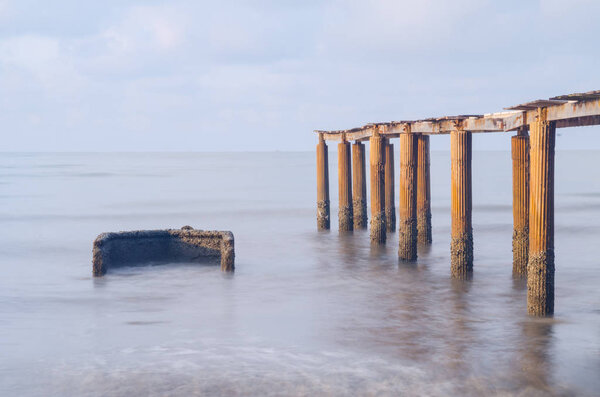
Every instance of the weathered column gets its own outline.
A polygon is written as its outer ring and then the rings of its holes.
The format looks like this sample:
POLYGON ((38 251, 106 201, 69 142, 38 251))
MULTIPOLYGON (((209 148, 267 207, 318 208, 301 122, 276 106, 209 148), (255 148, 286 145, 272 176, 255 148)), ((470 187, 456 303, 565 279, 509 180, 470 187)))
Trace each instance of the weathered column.
POLYGON ((365 155, 365 145, 357 141, 352 146, 352 164, 353 208, 354 229, 367 229, 367 211, 366 204, 367 200, 366 195, 366 178, 365 155))
POLYGON ((394 146, 386 138, 385 149, 385 204, 386 226, 387 232, 395 232, 396 224, 395 192, 394 179, 394 146))
POLYGON ((471 164, 472 160, 472 137, 471 132, 457 129, 451 132, 451 215, 452 219, 451 250, 451 272, 453 278, 466 279, 471 278, 473 266, 473 243, 471 214, 472 208, 471 164))
POLYGON ((316 149, 317 153, 317 223, 318 230, 325 230, 330 229, 330 212, 329 189, 328 155, 328 148, 323 138, 323 134, 319 134, 319 141, 316 149))
POLYGON ((338 214, 339 224, 339 231, 352 231, 353 229, 352 187, 351 166, 351 150, 350 143, 346 141, 345 135, 343 135, 342 142, 338 146, 338 174, 339 196, 339 210, 338 214))
POLYGON ((417 146, 417 227, 418 243, 423 244, 431 244, 432 240, 430 185, 430 164, 429 139, 428 135, 419 134, 417 146))
POLYGON ((529 231, 528 227, 529 219, 529 138, 526 127, 522 127, 517 135, 511 138, 512 166, 513 188, 513 237, 512 241, 513 257, 513 275, 520 276, 526 275, 527 271, 529 231))
POLYGON ((379 134, 378 127, 374 127, 373 132, 370 138, 370 167, 371 199, 371 229, 370 234, 371 242, 381 244, 386 243, 385 208, 385 184, 384 180, 385 156, 384 138, 379 134))
POLYGON ((540 316, 553 315, 554 309, 554 176, 555 122, 547 122, 547 112, 545 108, 540 108, 534 121, 530 123, 530 191, 529 214, 529 251, 527 273, 527 285, 528 289, 527 300, 528 314, 540 316))
POLYGON ((417 195, 417 135, 410 132, 410 125, 408 125, 403 133, 400 134, 400 140, 399 145, 400 149, 399 208, 399 249, 398 254, 400 259, 407 260, 416 260, 417 256, 417 205, 416 201, 417 195))

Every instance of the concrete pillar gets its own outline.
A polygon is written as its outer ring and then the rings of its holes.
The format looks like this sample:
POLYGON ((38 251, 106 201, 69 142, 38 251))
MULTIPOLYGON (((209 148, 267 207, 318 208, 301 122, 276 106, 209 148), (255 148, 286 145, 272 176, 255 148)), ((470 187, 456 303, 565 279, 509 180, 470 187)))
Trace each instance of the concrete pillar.
POLYGON ((407 127, 406 132, 400 134, 400 148, 399 209, 399 249, 398 254, 400 259, 409 261, 416 260, 417 256, 417 205, 416 201, 417 197, 417 135, 410 132, 410 127, 407 127))
POLYGON ((395 232, 396 224, 395 190, 394 179, 394 146, 386 138, 385 151, 385 204, 386 226, 387 232, 395 232))
POLYGON ((370 237, 372 243, 383 244, 386 242, 385 195, 385 183, 384 179, 385 157, 385 150, 384 139, 379 133, 376 126, 370 138, 370 167, 371 199, 371 226, 370 237))
POLYGON ((319 141, 316 149, 317 153, 317 226, 318 230, 326 230, 330 229, 330 211, 329 188, 328 156, 328 148, 323 138, 323 134, 319 134, 319 141))
POLYGON ((451 215, 452 219, 451 248, 451 273, 453 278, 468 279, 472 277, 473 261, 473 242, 471 212, 472 214, 472 205, 471 165, 472 159, 472 137, 471 132, 458 129, 451 132, 451 215))
POLYGON ((527 273, 527 285, 528 289, 527 300, 528 313, 532 315, 541 316, 553 315, 554 309, 554 176, 555 122, 547 122, 547 112, 545 108, 540 108, 534 121, 530 123, 530 190, 529 213, 529 249, 527 273))
POLYGON ((527 128, 523 127, 519 132, 519 134, 511 138, 512 166, 513 188, 513 237, 512 241, 513 259, 513 275, 518 276, 525 276, 527 272, 528 251, 529 231, 528 227, 529 219, 529 137, 527 134, 527 128))
POLYGON ((235 265, 234 263, 235 259, 234 242, 234 238, 233 233, 229 232, 222 232, 221 251, 221 271, 232 272, 235 270, 235 265))
POLYGON ((357 141, 352 146, 352 164, 353 208, 354 229, 367 229, 367 210, 366 205, 367 201, 366 194, 366 178, 365 155, 365 145, 357 141))
POLYGON ((339 210, 338 214, 339 224, 339 231, 352 231, 353 229, 352 185, 351 168, 351 145, 346 140, 344 135, 343 140, 338 146, 338 174, 339 196, 339 210))
POLYGON ((429 135, 419 134, 417 146, 417 227, 418 243, 424 245, 431 244, 432 240, 431 211, 430 173, 430 162, 429 135))

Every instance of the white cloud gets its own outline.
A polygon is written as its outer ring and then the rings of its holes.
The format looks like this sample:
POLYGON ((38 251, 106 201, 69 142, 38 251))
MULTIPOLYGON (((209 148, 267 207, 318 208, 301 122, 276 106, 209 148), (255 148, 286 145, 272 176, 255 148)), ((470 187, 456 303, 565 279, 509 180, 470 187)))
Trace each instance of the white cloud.
POLYGON ((0 40, 0 65, 19 73, 26 79, 32 79, 49 91, 71 92, 76 88, 79 81, 79 77, 69 57, 63 53, 60 41, 54 38, 39 36, 22 36, 0 40))
POLYGON ((56 61, 59 56, 59 45, 58 40, 51 38, 39 36, 23 36, 19 37, 9 38, 0 41, 0 57, 4 62, 13 64, 29 70, 36 71, 44 70, 46 65, 56 61))
POLYGON ((355 56, 379 54, 383 58, 403 56, 416 52, 439 51, 447 52, 454 45, 453 41, 461 36, 461 31, 480 15, 478 15, 487 2, 475 0, 457 0, 450 2, 431 0, 424 0, 411 2, 392 0, 380 0, 369 2, 335 2, 330 4, 321 39, 320 47, 321 53, 340 53, 344 56, 355 56))
POLYGON ((188 20, 176 6, 136 6, 128 10, 125 15, 116 23, 107 28, 101 35, 107 42, 107 46, 111 49, 120 52, 136 53, 142 50, 172 50, 183 44, 188 20))

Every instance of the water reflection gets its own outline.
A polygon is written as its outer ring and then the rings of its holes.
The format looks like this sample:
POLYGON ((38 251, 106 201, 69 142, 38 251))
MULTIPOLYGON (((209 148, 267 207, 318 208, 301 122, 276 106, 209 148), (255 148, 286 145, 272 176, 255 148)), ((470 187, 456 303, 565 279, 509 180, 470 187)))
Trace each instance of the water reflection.
POLYGON ((449 300, 450 306, 449 316, 451 320, 447 330, 448 333, 445 339, 447 352, 447 360, 453 376, 462 376, 470 372, 470 361, 468 357, 471 344, 475 342, 473 336, 473 331, 470 321, 471 321, 469 299, 471 298, 469 293, 472 283, 470 280, 463 280, 451 279, 450 282, 451 287, 449 300))
POLYGON ((553 356, 550 351, 553 345, 553 333, 554 321, 550 319, 541 319, 539 320, 527 320, 522 323, 522 334, 518 341, 520 357, 521 380, 522 384, 538 390, 551 391, 552 381, 553 356))
POLYGON ((525 275, 513 274, 512 277, 512 284, 513 290, 521 292, 527 290, 527 276, 525 275))
POLYGON ((335 247, 330 247, 330 249, 336 250, 341 261, 340 264, 343 266, 341 267, 350 269, 354 268, 362 263, 361 258, 360 247, 356 244, 355 239, 354 232, 350 231, 340 232, 338 237, 338 241, 333 243, 338 246, 335 247))
POLYGON ((419 257, 423 256, 427 256, 431 253, 432 249, 432 245, 430 244, 418 244, 417 249, 418 255, 419 257))

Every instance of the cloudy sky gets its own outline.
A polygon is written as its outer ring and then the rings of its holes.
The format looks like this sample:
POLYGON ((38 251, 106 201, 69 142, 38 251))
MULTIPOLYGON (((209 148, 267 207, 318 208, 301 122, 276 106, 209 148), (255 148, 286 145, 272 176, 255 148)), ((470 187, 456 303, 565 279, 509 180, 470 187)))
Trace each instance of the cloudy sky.
MULTIPOLYGON (((378 0, 369 1, 333 0, 143 1, 129 0, 0 0, 0 150, 18 151, 131 150, 186 150, 209 151, 244 150, 312 150, 316 141, 312 129, 350 128, 369 122, 500 111, 503 107, 559 94, 600 89, 600 1, 592 0, 422 0, 418 1, 378 0)), ((600 127, 562 130, 556 148, 600 148, 600 127)), ((475 140, 477 148, 498 148, 508 144, 507 138, 497 135, 475 140)), ((441 137, 433 147, 442 148, 446 141, 441 137)))

